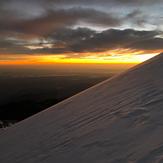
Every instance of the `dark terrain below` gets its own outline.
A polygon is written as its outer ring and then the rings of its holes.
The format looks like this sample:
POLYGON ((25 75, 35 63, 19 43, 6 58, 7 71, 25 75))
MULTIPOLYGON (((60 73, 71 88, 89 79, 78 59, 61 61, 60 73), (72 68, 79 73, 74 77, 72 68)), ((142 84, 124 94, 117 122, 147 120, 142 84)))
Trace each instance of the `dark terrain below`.
POLYGON ((44 109, 49 107, 63 100, 96 84, 114 75, 111 73, 109 74, 104 74, 100 75, 94 74, 78 74, 63 76, 64 75, 59 76, 35 77, 8 77, 8 76, 0 78, 0 88, 1 92, 0 101, 0 127, 5 127, 22 120, 43 110, 44 109))

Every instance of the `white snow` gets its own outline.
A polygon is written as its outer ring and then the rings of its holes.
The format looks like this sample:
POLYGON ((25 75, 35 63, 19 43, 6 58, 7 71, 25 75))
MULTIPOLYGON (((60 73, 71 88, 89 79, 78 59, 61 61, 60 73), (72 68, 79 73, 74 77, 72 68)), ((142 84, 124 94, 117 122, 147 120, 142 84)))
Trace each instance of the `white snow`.
POLYGON ((101 83, 68 99, 13 126, 0 133, 0 163, 159 163, 163 162, 163 54, 161 54, 133 68, 128 71, 101 83))

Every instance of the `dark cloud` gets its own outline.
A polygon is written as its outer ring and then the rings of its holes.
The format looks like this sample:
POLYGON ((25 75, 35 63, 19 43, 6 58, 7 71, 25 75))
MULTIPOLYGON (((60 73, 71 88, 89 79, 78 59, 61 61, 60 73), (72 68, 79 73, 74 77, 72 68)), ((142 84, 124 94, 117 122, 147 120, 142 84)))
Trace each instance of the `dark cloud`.
POLYGON ((130 14, 127 14, 126 18, 127 18, 131 19, 136 18, 142 15, 142 12, 139 10, 138 9, 134 10, 135 11, 128 13, 130 14))
POLYGON ((141 40, 134 43, 130 45, 130 48, 138 49, 142 50, 146 49, 144 50, 159 50, 159 49, 163 50, 163 38, 151 38, 149 39, 141 40))
POLYGON ((125 20, 131 22, 136 25, 140 27, 142 27, 146 24, 148 24, 148 16, 147 16, 141 11, 137 9, 135 10, 134 10, 128 14, 126 16, 124 19, 125 20))
POLYGON ((162 11, 159 7, 161 6, 162 0, 27 0, 0 0, 0 53, 17 53, 22 54, 28 53, 32 54, 39 53, 43 54, 48 53, 58 54, 61 53, 84 52, 99 52, 117 48, 128 48, 140 50, 153 50, 162 49, 163 42, 163 38, 156 37, 160 32, 155 31, 159 26, 162 31, 161 15, 162 11), (37 43, 32 44, 31 39, 38 39, 37 43), (91 29, 97 29, 99 26, 103 32, 96 31, 91 29), (84 26, 90 28, 83 28, 73 29, 76 27, 82 27, 84 26), (149 6, 156 7, 151 11, 149 6), (29 48, 32 47, 38 46, 40 48, 29 48), (139 6, 140 10, 136 9, 138 4, 139 6), (127 28, 134 28, 132 29, 125 29, 127 28), (111 28, 117 28, 115 29, 109 29, 111 28), (9 38, 15 38, 13 39, 7 39, 9 38), (145 29, 149 31, 144 31, 145 29))
POLYGON ((162 2, 162 0, 161 0, 115 0, 113 1, 118 2, 126 4, 126 3, 129 4, 148 4, 155 3, 153 4, 158 3, 162 2))
POLYGON ((0 32, 2 33, 6 32, 4 33, 12 32, 25 34, 30 35, 45 35, 50 33, 57 29, 61 28, 75 25, 78 23, 86 23, 91 25, 102 26, 108 26, 106 27, 112 26, 116 26, 120 25, 121 21, 119 18, 117 18, 110 14, 92 9, 74 8, 70 8, 72 9, 62 10, 53 10, 47 11, 47 13, 46 14, 36 18, 27 20, 17 19, 18 18, 13 16, 4 18, 5 17, 0 17, 0 32))
POLYGON ((20 44, 14 40, 15 41, 9 40, 0 39, 0 54, 24 54, 28 53, 29 54, 33 53, 31 50, 25 47, 21 44, 20 44))
POLYGON ((162 33, 155 31, 139 31, 131 29, 122 30, 114 29, 107 30, 99 32, 85 28, 72 29, 70 28, 64 28, 54 32, 54 33, 41 39, 36 43, 34 44, 26 42, 22 43, 22 45, 20 41, 10 40, 0 40, 0 54, 9 53, 13 53, 34 54, 38 53, 43 54, 53 54, 70 53, 79 52, 77 53, 86 52, 103 52, 109 50, 120 48, 121 49, 147 50, 163 50, 163 38, 157 36, 162 33), (29 48, 31 47, 37 47, 35 48, 29 48))
POLYGON ((73 51, 79 52, 83 52, 96 51, 94 52, 105 51, 111 49, 122 48, 141 49, 145 50, 149 49, 153 50, 154 49, 162 49, 163 41, 163 39, 162 38, 158 39, 154 38, 158 35, 158 32, 154 31, 138 31, 130 29, 124 30, 120 30, 110 29, 112 30, 107 30, 100 33, 97 33, 95 34, 91 37, 86 37, 85 39, 81 40, 76 40, 76 42, 69 47, 71 47, 73 51), (144 49, 143 47, 144 45, 144 49))
POLYGON ((67 0, 69 1, 65 0, 42 0, 45 2, 51 2, 56 4, 60 3, 61 4, 87 4, 91 3, 92 5, 92 3, 99 4, 113 4, 115 3, 126 4, 124 5, 129 4, 145 4, 158 3, 163 1, 161 0, 99 0, 101 1, 97 0, 88 0, 90 1, 86 0, 67 0))
MULTIPOLYGON (((113 27, 119 27, 119 28, 123 25, 131 25, 142 26, 149 23, 149 22, 150 16, 144 16, 143 12, 138 10, 130 10, 126 7, 123 8, 123 13, 120 12, 122 7, 118 6, 117 7, 117 3, 128 4, 138 3, 141 2, 148 3, 160 1, 161 0, 154 0, 147 1, 139 0, 135 1, 123 0, 92 0, 88 1, 84 0, 33 0, 5 0, 7 1, 2 0, 0 3, 0 34, 4 34, 6 33, 11 35, 12 33, 28 35, 44 35, 52 33, 56 29, 68 27, 76 25, 80 26, 82 24, 89 26, 96 27, 100 26, 101 28, 108 27, 106 28, 113 27), (73 4, 80 4, 74 8, 73 4), (103 10, 98 8, 99 6, 103 6, 103 10), (88 6, 84 5, 89 3, 93 5, 88 6)), ((150 22, 151 24, 156 22, 150 22)), ((158 23, 154 25, 158 25, 158 23)))

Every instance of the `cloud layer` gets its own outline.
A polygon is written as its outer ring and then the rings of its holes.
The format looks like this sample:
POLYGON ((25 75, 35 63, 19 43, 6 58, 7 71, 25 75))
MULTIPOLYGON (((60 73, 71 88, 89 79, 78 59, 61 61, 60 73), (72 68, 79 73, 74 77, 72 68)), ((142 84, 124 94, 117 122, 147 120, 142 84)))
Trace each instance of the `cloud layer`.
POLYGON ((14 40, 6 40, 1 41, 0 50, 1 48, 1 53, 14 53, 43 54, 53 54, 70 53, 97 52, 101 52, 109 50, 120 49, 146 50, 163 50, 162 44, 163 46, 163 38, 158 37, 160 34, 160 32, 152 31, 138 31, 131 29, 120 30, 116 29, 111 29, 100 32, 95 31, 87 28, 79 28, 77 29, 65 28, 56 31, 52 34, 48 35, 42 39, 41 39, 36 42, 31 43, 27 41, 27 42, 22 43, 22 41, 14 40))
POLYGON ((118 49, 149 50, 162 50, 163 40, 162 34, 163 29, 162 6, 163 2, 160 0, 139 0, 135 1, 127 0, 89 0, 68 0, 29 0, 28 2, 25 0, 2 0, 0 3, 0 54, 46 54, 50 53, 55 55, 56 54, 66 53, 67 55, 71 53, 96 52, 101 52, 109 50, 118 49), (152 13, 150 9, 153 9, 152 13))

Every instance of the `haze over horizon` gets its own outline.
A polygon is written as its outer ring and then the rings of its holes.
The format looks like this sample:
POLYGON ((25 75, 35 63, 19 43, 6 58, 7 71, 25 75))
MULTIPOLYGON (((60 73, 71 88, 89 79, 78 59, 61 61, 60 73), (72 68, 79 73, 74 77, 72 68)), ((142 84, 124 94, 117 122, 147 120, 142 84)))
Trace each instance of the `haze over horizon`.
POLYGON ((105 63, 120 64, 124 63, 131 64, 136 64, 146 60, 154 56, 163 51, 163 4, 162 0, 139 0, 135 1, 125 0, 91 0, 87 1, 83 0, 59 0, 61 1, 55 0, 1 0, 0 5, 0 65, 29 65, 61 63, 88 63, 105 63))

